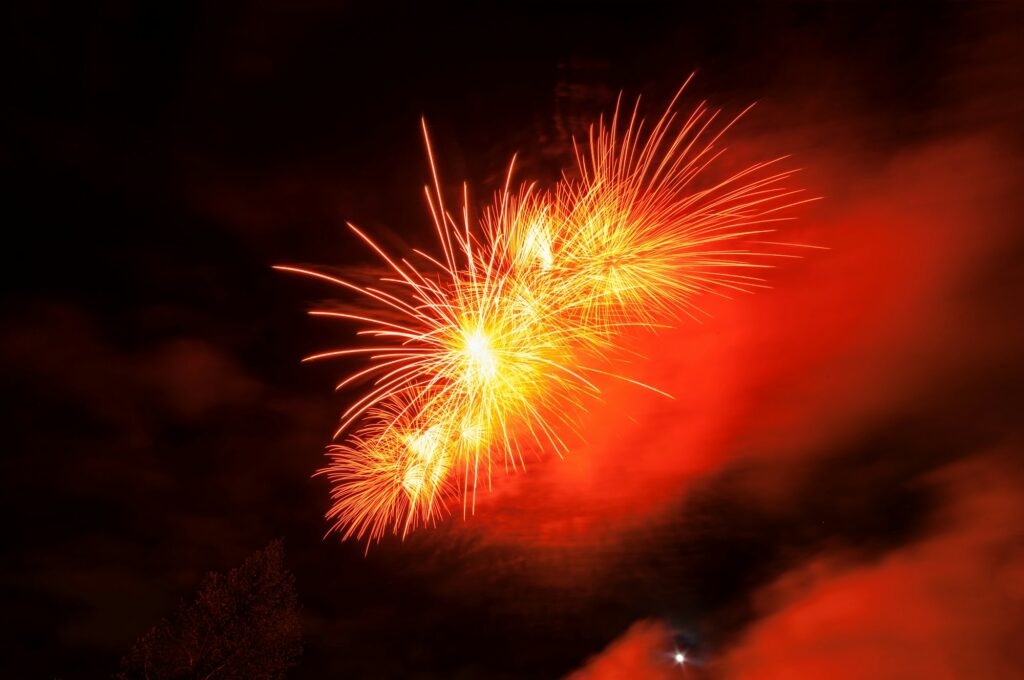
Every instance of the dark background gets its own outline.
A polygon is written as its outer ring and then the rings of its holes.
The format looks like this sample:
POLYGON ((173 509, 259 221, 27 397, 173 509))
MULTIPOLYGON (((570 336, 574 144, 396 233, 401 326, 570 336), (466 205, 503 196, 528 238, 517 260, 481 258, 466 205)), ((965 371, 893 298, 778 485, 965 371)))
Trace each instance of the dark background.
MULTIPOLYGON (((1019 220, 1020 12, 1009 4, 826 3, 687 6, 568 4, 469 9, 269 1, 248 3, 16 3, 4 10, 4 300, 3 558, 4 677, 101 677, 112 672, 134 639, 194 591, 204 571, 230 569, 273 538, 282 537, 304 611, 305 656, 294 677, 558 677, 582 665, 638 619, 659 618, 709 671, 759 617, 756 592, 812 555, 837 549, 869 561, 921 538, 941 504, 926 475, 982 450, 1001 449, 1005 466, 1020 468, 1022 243, 1019 220), (273 263, 364 265, 373 261, 343 226, 350 219, 389 244, 430 245, 430 230, 419 187, 428 179, 418 125, 426 115, 446 179, 472 182, 475 202, 485 201, 517 151, 522 175, 552 181, 571 158, 570 137, 612 106, 620 89, 660 106, 693 70, 699 71, 684 108, 706 96, 731 112, 759 100, 742 137, 755 152, 793 153, 824 203, 807 211, 798 237, 842 249, 843 212, 889 163, 932 143, 983 136, 987 151, 949 172, 994 213, 947 227, 951 249, 1000 235, 956 285, 965 310, 984 310, 986 340, 959 335, 964 316, 928 338, 953 338, 947 353, 910 353, 937 377, 793 460, 747 465, 724 455, 694 474, 651 520, 606 538, 534 540, 529 520, 503 534, 480 516, 384 543, 364 557, 364 546, 324 537, 328 487, 312 478, 345 397, 330 390, 343 365, 299 365, 302 355, 346 341, 346 328, 306 318, 307 305, 334 292, 271 272, 273 263), (784 509, 767 514, 743 492, 745 476, 792 479, 784 509)), ((875 241, 858 238, 842 276, 868 278, 919 252, 913 245, 878 261, 875 241)), ((812 328, 788 344, 794 356, 832 345, 812 328)), ((813 269, 797 269, 795 286, 815 287, 813 269)), ((831 310, 846 306, 841 289, 831 289, 831 310)), ((955 202, 957 182, 933 190, 955 202)), ((1018 622, 1019 609, 986 614, 1018 622)), ((828 360, 805 372, 826 377, 828 360)), ((897 231, 904 215, 885 212, 897 231)), ((755 431, 740 448, 759 448, 755 431)), ((784 369, 765 384, 786 384, 784 369)), ((883 376, 872 393, 889 393, 883 376)))

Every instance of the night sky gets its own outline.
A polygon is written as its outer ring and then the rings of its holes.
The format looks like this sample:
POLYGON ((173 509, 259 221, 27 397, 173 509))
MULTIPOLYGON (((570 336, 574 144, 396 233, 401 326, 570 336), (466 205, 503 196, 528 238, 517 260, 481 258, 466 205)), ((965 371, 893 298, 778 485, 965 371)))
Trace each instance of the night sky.
POLYGON ((279 537, 302 605, 305 651, 292 678, 632 678, 1011 678, 1024 670, 1024 178, 1020 120, 1024 119, 1024 11, 1011 4, 823 3, 680 7, 583 3, 460 10, 430 3, 414 8, 270 0, 248 3, 17 3, 5 10, 4 169, 3 460, 3 678, 108 678, 135 639, 195 592, 204 573, 228 570, 279 537), (474 206, 488 202, 516 152, 520 174, 550 184, 572 161, 571 141, 619 95, 642 96, 653 117, 694 70, 682 109, 705 99, 731 113, 759 104, 730 135, 730 151, 741 162, 790 154, 808 194, 823 197, 782 228, 782 240, 823 246, 768 273, 771 290, 701 303, 711 317, 635 338, 636 378, 672 392, 676 400, 613 383, 584 419, 586 435, 563 459, 540 459, 479 497, 475 514, 372 547, 324 536, 330 487, 315 472, 350 394, 332 390, 353 363, 299 364, 302 356, 350 342, 350 327, 305 315, 317 301, 344 299, 338 290, 271 270, 281 263, 364 270, 376 261, 344 225, 350 220, 393 248, 434 248, 421 186, 430 180, 418 124, 426 116, 447 187, 469 181, 474 206), (693 662, 678 670, 661 659, 677 647, 693 662))

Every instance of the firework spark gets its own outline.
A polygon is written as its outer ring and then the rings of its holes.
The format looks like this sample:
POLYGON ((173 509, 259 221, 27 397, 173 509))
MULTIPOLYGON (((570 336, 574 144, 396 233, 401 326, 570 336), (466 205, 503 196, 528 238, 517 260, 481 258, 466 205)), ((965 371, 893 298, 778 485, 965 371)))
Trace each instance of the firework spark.
POLYGON ((597 374, 629 379, 608 369, 623 349, 616 344, 626 327, 658 327, 700 312, 695 299, 701 294, 751 290, 764 284, 757 270, 766 267, 763 239, 790 208, 807 200, 785 185, 793 171, 774 169, 783 158, 759 163, 714 182, 706 180, 724 151, 717 145, 738 118, 716 125, 720 113, 700 104, 685 120, 677 117, 675 98, 655 125, 646 131, 637 103, 624 123, 619 105, 610 121, 593 125, 584 148, 576 146, 576 173, 546 192, 529 183, 512 190, 513 161, 506 184, 474 225, 464 186, 458 213, 448 211, 425 123, 423 130, 434 187, 424 190, 440 248, 440 258, 416 250, 411 257, 393 257, 357 227, 349 225, 388 268, 377 284, 364 285, 309 269, 282 266, 277 268, 322 279, 356 293, 367 303, 357 311, 316 310, 311 313, 356 322, 368 344, 314 354, 308 360, 355 355, 366 357, 366 366, 343 380, 337 388, 368 382, 369 388, 343 412, 336 437, 347 436, 343 444, 331 447, 325 474, 334 485, 328 517, 341 536, 374 539, 434 523, 458 495, 471 512, 479 482, 490 482, 494 470, 518 469, 525 464, 527 450, 564 452, 587 402, 599 392, 591 379, 597 374))

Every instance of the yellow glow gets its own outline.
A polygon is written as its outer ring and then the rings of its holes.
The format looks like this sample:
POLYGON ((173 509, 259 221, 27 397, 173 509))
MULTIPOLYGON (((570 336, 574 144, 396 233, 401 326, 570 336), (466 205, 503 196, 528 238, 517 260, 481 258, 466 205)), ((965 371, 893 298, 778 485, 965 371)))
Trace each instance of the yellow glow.
POLYGON ((424 432, 406 436, 405 441, 410 450, 422 461, 428 463, 432 461, 437 454, 440 445, 441 431, 438 426, 432 426, 424 432))
POLYGON ((413 495, 417 494, 422 490, 425 479, 425 467, 421 464, 412 464, 407 469, 402 481, 404 487, 407 492, 413 495))
POLYGON ((428 478, 435 485, 439 477, 447 471, 447 464, 443 454, 443 432, 441 427, 435 425, 422 432, 407 435, 402 438, 408 449, 413 455, 403 479, 403 485, 409 493, 415 495, 421 493, 428 478))
POLYGON ((484 428, 479 424, 474 422, 470 419, 464 419, 460 433, 461 440, 466 444, 472 446, 479 446, 484 440, 484 428))
POLYGON ((554 262, 552 251, 552 241, 550 231, 546 222, 538 220, 529 227, 523 240, 521 251, 525 258, 536 260, 542 269, 547 270, 551 268, 554 262))

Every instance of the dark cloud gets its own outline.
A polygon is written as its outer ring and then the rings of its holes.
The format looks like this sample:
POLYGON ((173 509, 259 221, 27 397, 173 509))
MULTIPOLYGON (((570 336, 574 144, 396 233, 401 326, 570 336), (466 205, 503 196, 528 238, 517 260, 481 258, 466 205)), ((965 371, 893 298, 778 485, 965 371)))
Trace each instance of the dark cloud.
POLYGON ((162 418, 191 422, 209 417, 214 411, 252 401, 258 394, 262 386, 241 368, 233 358, 207 341, 196 338, 164 339, 154 346, 136 351, 120 351, 102 336, 95 323, 75 307, 45 305, 35 310, 4 338, 0 349, 21 380, 37 384, 52 384, 68 398, 86 405, 96 417, 122 427, 142 426, 156 413, 162 418))

